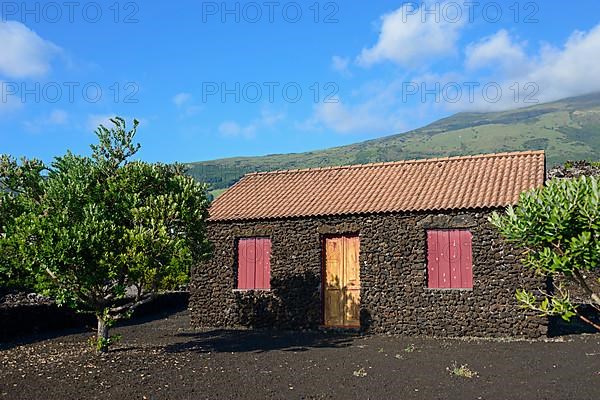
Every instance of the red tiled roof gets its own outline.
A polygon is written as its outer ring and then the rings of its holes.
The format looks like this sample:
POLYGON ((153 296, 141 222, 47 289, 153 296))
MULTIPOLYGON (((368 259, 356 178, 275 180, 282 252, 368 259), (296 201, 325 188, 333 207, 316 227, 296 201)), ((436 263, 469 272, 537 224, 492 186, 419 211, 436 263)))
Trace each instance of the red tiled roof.
POLYGON ((521 192, 543 185, 545 177, 545 156, 543 151, 523 152, 405 161, 396 162, 248 174, 216 200, 210 210, 210 221, 249 220, 334 215, 433 210, 504 207, 516 203, 521 192))

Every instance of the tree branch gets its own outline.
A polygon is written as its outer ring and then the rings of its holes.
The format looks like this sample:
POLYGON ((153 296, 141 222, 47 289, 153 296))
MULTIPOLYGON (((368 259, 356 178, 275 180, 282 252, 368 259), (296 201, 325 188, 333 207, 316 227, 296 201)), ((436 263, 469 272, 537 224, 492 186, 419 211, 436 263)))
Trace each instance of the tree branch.
POLYGON ((578 317, 585 322, 589 324, 595 328, 599 331, 600 331, 600 326, 589 319, 585 317, 580 313, 576 310, 575 310, 577 314, 578 317))
MULTIPOLYGON (((79 301, 83 303, 88 303, 88 304, 93 302, 91 298, 85 295, 81 290, 82 289, 78 289, 76 290, 72 290, 72 292, 79 301)), ((70 289, 65 287, 52 271, 46 266, 44 266, 46 272, 57 286, 63 290, 65 290, 70 289)))
POLYGON ((110 308, 108 312, 111 318, 115 320, 123 319, 125 314, 128 312, 134 311, 135 309, 144 304, 151 302, 156 297, 156 293, 151 293, 130 304, 126 304, 118 307, 110 308))
POLYGON ((600 305, 600 296, 593 291, 589 286, 582 275, 580 271, 576 269, 573 270, 573 275, 579 284, 590 297, 592 301, 598 305, 600 305))

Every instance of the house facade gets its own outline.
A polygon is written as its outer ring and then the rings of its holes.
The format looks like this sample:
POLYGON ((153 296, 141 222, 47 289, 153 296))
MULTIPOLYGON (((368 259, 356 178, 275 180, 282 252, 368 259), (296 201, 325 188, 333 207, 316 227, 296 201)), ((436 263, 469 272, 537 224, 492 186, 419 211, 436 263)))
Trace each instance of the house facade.
POLYGON ((197 327, 245 327, 289 329, 352 328, 375 333, 439 336, 491 336, 538 337, 547 334, 547 320, 520 309, 514 294, 517 288, 546 288, 546 279, 520 266, 520 253, 505 243, 488 221, 489 214, 516 203, 521 192, 544 185, 545 157, 543 151, 487 155, 251 174, 246 176, 213 203, 207 234, 213 245, 213 256, 192 270, 190 305, 192 324, 197 327))

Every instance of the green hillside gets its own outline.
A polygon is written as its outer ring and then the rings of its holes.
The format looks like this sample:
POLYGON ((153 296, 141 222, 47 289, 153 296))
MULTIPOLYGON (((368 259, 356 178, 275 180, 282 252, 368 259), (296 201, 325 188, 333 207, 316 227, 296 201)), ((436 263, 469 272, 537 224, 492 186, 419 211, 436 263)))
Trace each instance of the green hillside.
POLYGON ((600 160, 600 93, 509 111, 493 113, 460 113, 419 129, 405 133, 345 146, 304 153, 232 158, 201 162, 189 164, 189 173, 198 179, 211 184, 215 195, 219 194, 245 174, 251 172, 366 163, 499 152, 543 149, 547 151, 548 167, 569 160, 585 159, 590 160, 600 160))

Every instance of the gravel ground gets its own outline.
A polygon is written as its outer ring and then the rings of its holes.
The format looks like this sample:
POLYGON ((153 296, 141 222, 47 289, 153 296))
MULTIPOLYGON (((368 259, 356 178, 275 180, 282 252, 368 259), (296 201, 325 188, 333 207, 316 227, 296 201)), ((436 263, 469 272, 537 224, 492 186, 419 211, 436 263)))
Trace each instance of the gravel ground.
POLYGON ((102 356, 96 355, 86 344, 91 332, 61 332, 61 336, 29 338, 21 343, 0 343, 0 399, 330 399, 600 399, 600 335, 569 336, 547 341, 501 341, 358 336, 313 332, 200 331, 190 330, 187 311, 138 321, 114 330, 124 338, 110 353, 102 356))

